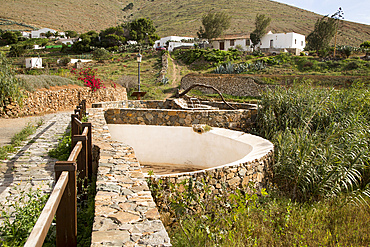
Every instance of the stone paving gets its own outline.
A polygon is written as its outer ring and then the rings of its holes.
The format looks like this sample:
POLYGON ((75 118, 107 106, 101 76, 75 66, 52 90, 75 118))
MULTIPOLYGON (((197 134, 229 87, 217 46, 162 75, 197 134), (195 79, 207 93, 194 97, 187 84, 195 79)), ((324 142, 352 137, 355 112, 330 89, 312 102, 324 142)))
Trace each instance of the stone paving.
POLYGON ((10 155, 9 160, 0 160, 0 203, 1 207, 9 212, 13 208, 9 208, 8 205, 18 199, 18 195, 23 191, 28 192, 31 187, 33 190, 40 189, 42 193, 50 193, 54 184, 54 164, 56 160, 48 156, 47 154, 49 150, 56 147, 60 140, 59 140, 65 132, 70 122, 72 112, 66 112, 62 113, 50 114, 43 118, 44 123, 37 129, 35 133, 27 138, 27 140, 22 143, 21 148, 14 153, 10 155))
POLYGON ((104 113, 103 109, 89 109, 89 119, 92 123, 93 131, 93 143, 100 148, 100 156, 97 180, 97 192, 95 200, 95 216, 92 237, 92 246, 130 246, 134 247, 147 246, 172 246, 169 238, 164 226, 160 220, 160 216, 139 164, 132 147, 112 140, 104 117, 104 113))

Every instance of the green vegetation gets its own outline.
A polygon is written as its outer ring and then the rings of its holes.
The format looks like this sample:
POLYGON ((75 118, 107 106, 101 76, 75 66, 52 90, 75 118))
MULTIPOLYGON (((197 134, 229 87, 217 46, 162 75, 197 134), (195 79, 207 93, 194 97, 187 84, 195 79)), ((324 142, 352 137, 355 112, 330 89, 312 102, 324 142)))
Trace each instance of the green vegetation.
MULTIPOLYGON (((7 205, 8 209, 1 208, 1 216, 4 220, 0 227, 0 244, 3 246, 23 246, 25 243, 43 209, 43 208, 47 201, 49 196, 42 193, 41 189, 24 191, 19 187, 17 187, 19 193, 12 194, 11 198, 7 198, 8 202, 3 205, 7 205)), ((51 226, 49 233, 45 239, 44 246, 53 246, 55 241, 55 226, 51 226)))
POLYGON ((130 39, 136 41, 141 44, 145 44, 154 45, 154 42, 160 38, 157 34, 156 32, 156 28, 153 22, 150 18, 139 18, 130 22, 125 25, 129 32, 130 39))
POLYGON ((266 30, 269 25, 271 21, 271 18, 266 16, 263 14, 257 14, 255 20, 255 30, 250 34, 250 38, 252 42, 254 47, 260 42, 262 37, 267 33, 267 30, 266 30))
POLYGON ((22 100, 23 96, 20 87, 18 79, 15 76, 15 74, 9 62, 8 61, 0 51, 0 105, 1 109, 5 105, 10 102, 16 102, 20 104, 22 104, 22 100))
POLYGON ((206 39, 209 41, 216 38, 220 37, 230 26, 231 20, 231 16, 230 16, 225 12, 217 12, 215 13, 211 12, 202 16, 202 25, 197 33, 197 36, 201 39, 206 39))
POLYGON ((162 219, 171 237, 171 243, 175 246, 366 246, 370 240, 368 229, 370 218, 368 207, 370 192, 369 154, 370 126, 370 93, 367 86, 356 84, 349 88, 337 90, 313 87, 305 82, 291 85, 287 88, 277 88, 264 93, 259 102, 260 107, 255 131, 273 142, 275 147, 275 162, 271 169, 271 176, 266 191, 257 192, 252 184, 247 188, 230 191, 223 187, 223 194, 214 194, 207 177, 203 182, 194 182, 190 179, 179 184, 166 185, 160 180, 149 180, 149 184, 162 215, 162 219))
POLYGON ((294 86, 288 89, 278 88, 263 95, 260 102, 260 107, 257 120, 257 129, 260 134, 275 143, 275 163, 272 169, 274 176, 272 181, 286 196, 298 201, 309 201, 338 196, 345 193, 369 193, 367 186, 370 180, 368 164, 370 159, 369 153, 370 121, 369 111, 370 107, 370 92, 365 88, 355 85, 351 88, 340 90, 314 89, 308 86, 294 86))
POLYGON ((314 29, 307 37, 307 44, 306 48, 309 50, 315 50, 317 53, 321 50, 328 48, 329 44, 334 36, 336 32, 337 28, 337 19, 326 16, 325 16, 316 21, 314 29))
POLYGON ((69 159, 68 158, 72 150, 71 143, 71 137, 70 130, 67 130, 61 139, 57 147, 49 151, 48 154, 50 157, 55 158, 61 161, 65 161, 69 159))

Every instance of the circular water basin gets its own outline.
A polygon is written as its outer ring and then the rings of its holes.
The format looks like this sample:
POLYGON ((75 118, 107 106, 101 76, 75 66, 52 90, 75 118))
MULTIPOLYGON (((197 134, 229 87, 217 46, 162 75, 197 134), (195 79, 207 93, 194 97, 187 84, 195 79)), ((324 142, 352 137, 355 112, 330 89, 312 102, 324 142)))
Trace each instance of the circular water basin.
POLYGON ((191 127, 171 126, 138 125, 116 124, 107 124, 113 140, 120 141, 133 147, 137 158, 145 170, 151 170, 160 174, 189 172, 198 170, 211 169, 217 167, 244 163, 262 157, 272 150, 273 146, 272 143, 260 137, 242 132, 219 128, 214 128, 200 134, 191 127))

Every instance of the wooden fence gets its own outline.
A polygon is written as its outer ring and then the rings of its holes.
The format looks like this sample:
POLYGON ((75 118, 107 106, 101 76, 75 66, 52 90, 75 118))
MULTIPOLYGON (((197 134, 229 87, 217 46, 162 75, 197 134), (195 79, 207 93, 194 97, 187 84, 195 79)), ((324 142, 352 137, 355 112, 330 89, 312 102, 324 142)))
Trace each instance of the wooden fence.
POLYGON ((86 116, 86 101, 83 100, 71 116, 71 136, 73 148, 67 161, 57 161, 55 164, 55 179, 56 183, 54 188, 25 245, 26 247, 37 246, 42 246, 53 219, 56 214, 56 246, 77 246, 77 191, 81 192, 83 183, 87 183, 87 178, 91 178, 92 172, 92 134, 91 123, 86 123, 82 122, 82 118, 86 116))

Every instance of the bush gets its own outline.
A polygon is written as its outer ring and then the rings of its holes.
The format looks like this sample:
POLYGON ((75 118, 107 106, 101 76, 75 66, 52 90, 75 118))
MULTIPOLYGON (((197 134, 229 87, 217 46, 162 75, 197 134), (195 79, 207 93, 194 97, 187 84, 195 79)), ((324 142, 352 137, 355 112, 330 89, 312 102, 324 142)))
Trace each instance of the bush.
POLYGON ((71 62, 71 58, 67 57, 64 57, 59 60, 59 64, 62 66, 66 66, 67 65, 71 62))
MULTIPOLYGON (((104 48, 98 48, 93 51, 93 59, 100 61, 109 59, 111 55, 111 53, 104 48)), ((117 49, 119 48, 117 47, 116 47, 117 49)))
POLYGON ((0 107, 4 107, 6 105, 11 102, 16 102, 21 105, 22 105, 23 101, 22 102, 23 97, 20 86, 20 82, 19 81, 16 77, 14 72, 10 64, 3 54, 0 51, 0 107))

